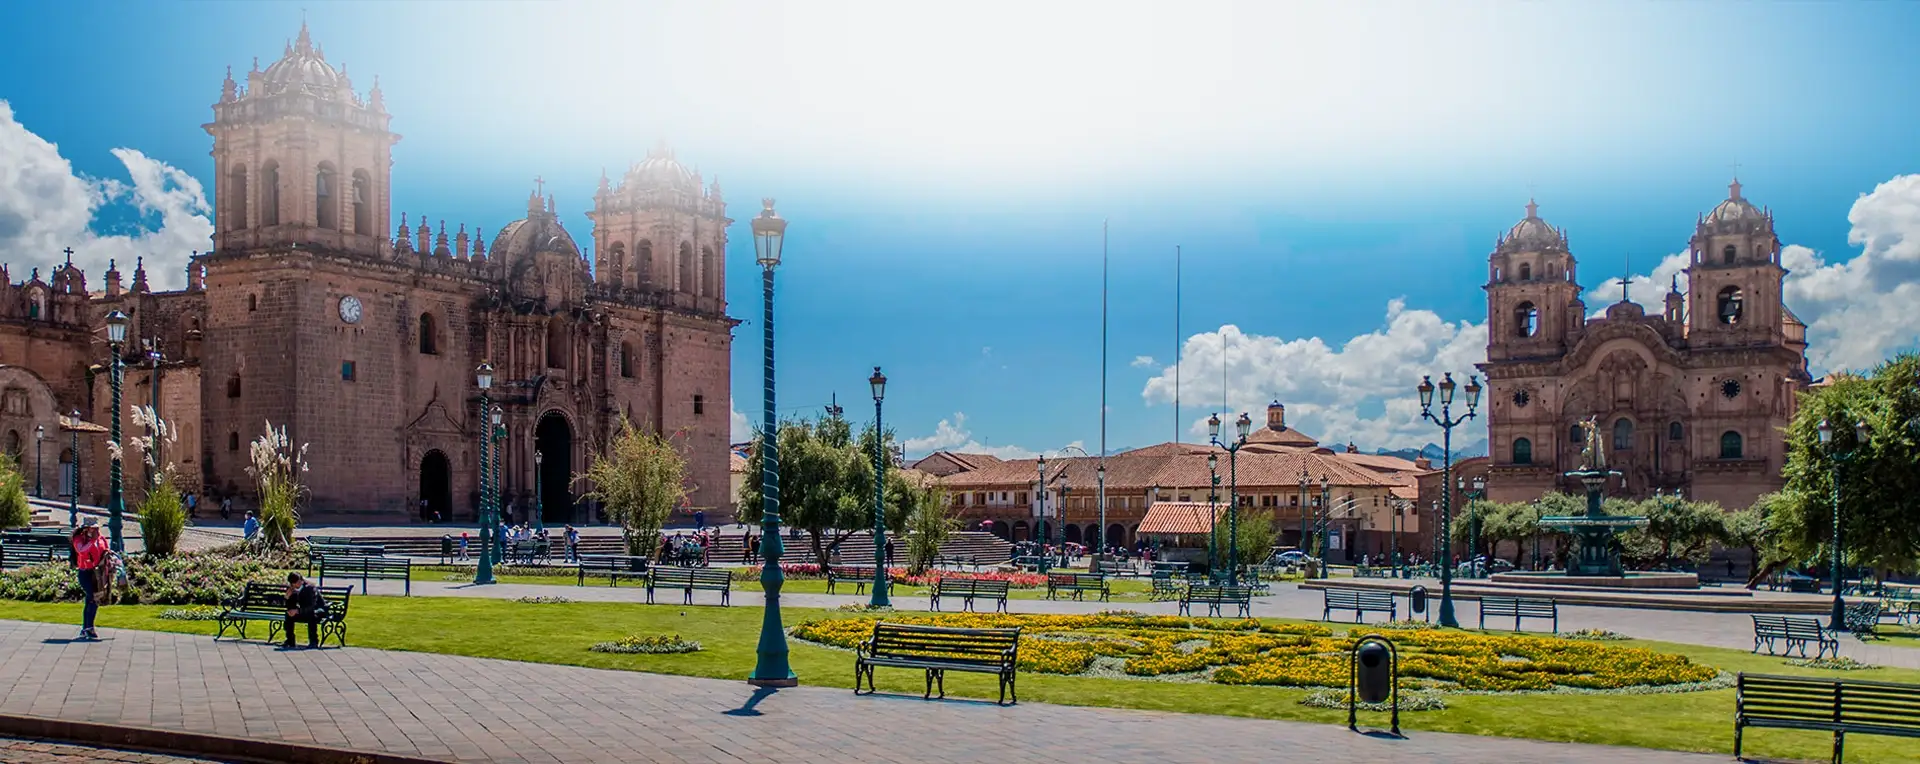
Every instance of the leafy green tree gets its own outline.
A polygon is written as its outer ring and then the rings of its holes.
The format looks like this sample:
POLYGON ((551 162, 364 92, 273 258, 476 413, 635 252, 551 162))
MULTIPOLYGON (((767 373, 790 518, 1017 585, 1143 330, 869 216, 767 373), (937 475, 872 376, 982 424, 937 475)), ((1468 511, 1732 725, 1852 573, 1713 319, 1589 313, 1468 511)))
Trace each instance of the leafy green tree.
MULTIPOLYGON (((1748 551, 1754 563, 1753 570, 1756 574, 1761 571, 1765 562, 1764 550, 1771 544, 1771 530, 1768 520, 1768 505, 1777 494, 1770 493, 1759 498, 1752 507, 1723 515, 1720 537, 1728 547, 1742 548, 1748 551)), ((1749 586, 1757 585, 1758 581, 1750 578, 1749 586)))
POLYGON ((919 574, 930 568, 940 552, 941 545, 958 527, 958 520, 949 513, 947 507, 948 497, 945 490, 936 485, 930 485, 913 493, 908 513, 907 529, 909 533, 907 541, 908 564, 911 573, 919 574))
POLYGON ((1658 496, 1639 503, 1636 513, 1647 517, 1649 522, 1643 532, 1659 545, 1659 562, 1670 565, 1676 559, 1704 561, 1711 550, 1711 542, 1724 538, 1726 513, 1715 503, 1693 502, 1677 496, 1658 496))
POLYGON ((32 517, 31 507, 24 489, 24 477, 12 456, 0 451, 0 528, 10 528, 30 526, 32 517))
POLYGON ((1839 375, 1832 384, 1803 392, 1797 413, 1787 430, 1786 486, 1768 501, 1769 538, 1778 561, 1808 563, 1829 559, 1837 476, 1842 550, 1846 563, 1871 567, 1881 572, 1914 570, 1920 554, 1920 460, 1920 355, 1908 353, 1885 362, 1866 376, 1839 375), (1817 436, 1818 423, 1830 422, 1833 443, 1821 444, 1817 436), (1870 431, 1864 443, 1856 437, 1854 423, 1864 421, 1870 431))
MULTIPOLYGON (((848 536, 873 528, 873 448, 876 437, 891 454, 895 440, 891 431, 879 435, 869 426, 856 438, 848 421, 834 416, 815 420, 797 419, 781 423, 779 433, 780 510, 783 523, 806 531, 816 560, 828 560, 848 536)), ((889 466, 884 488, 885 525, 895 533, 905 529, 910 511, 924 491, 906 480, 903 471, 889 466)), ((762 499, 760 482, 751 480, 742 488, 741 508, 751 516, 759 515, 762 499)), ((760 475, 764 462, 757 436, 748 458, 748 474, 760 475)))
POLYGON ((587 470, 574 476, 575 482, 585 482, 593 487, 585 494, 601 502, 607 515, 621 526, 623 538, 629 555, 650 556, 658 550, 662 528, 674 509, 681 505, 688 494, 685 459, 670 437, 638 428, 622 415, 612 439, 605 450, 592 459, 587 470))
POLYGON ((1255 565, 1265 561, 1279 537, 1279 525, 1272 510, 1241 507, 1235 523, 1228 523, 1227 508, 1223 505, 1213 531, 1216 548, 1221 558, 1225 559, 1231 550, 1237 552, 1237 562, 1241 565, 1255 565), (1237 538, 1237 546, 1231 542, 1237 538))

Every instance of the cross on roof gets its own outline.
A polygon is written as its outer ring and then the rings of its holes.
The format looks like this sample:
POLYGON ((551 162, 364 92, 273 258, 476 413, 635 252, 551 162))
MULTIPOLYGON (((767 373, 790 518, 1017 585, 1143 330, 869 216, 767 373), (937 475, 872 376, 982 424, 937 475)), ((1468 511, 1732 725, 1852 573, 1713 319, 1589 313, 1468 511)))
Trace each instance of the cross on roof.
POLYGON ((1629 302, 1629 293, 1630 279, 1627 275, 1623 275, 1618 281, 1622 288, 1622 293, 1621 302, 1629 302))
POLYGON ((543 194, 544 185, 544 181, 542 176, 537 175, 534 181, 536 184, 537 189, 536 194, 543 194))
POLYGON ((62 250, 66 256, 66 260, 69 265, 71 264, 72 255, 74 254, 74 250, 70 246, 62 250))

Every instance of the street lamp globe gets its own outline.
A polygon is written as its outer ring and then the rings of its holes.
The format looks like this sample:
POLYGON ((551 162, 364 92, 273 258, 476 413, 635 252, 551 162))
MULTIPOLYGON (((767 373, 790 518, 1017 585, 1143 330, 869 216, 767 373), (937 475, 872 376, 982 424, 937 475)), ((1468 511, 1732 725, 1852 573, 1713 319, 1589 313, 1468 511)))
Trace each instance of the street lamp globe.
POLYGON ((1450 372, 1443 374, 1443 379, 1439 386, 1440 398, 1440 402, 1443 408, 1449 407, 1452 405, 1457 387, 1457 383, 1452 380, 1450 372))
POLYGON ((778 216, 774 209, 775 200, 771 198, 763 198, 763 211, 750 223, 758 263, 765 268, 773 268, 780 263, 785 229, 788 222, 778 216))
POLYGON ((45 429, 43 425, 36 425, 34 437, 36 441, 40 441, 44 440, 45 434, 45 429))
POLYGON ((490 412, 491 421, 493 425, 497 426, 501 424, 503 417, 503 409, 500 405, 495 405, 490 412))
POLYGON ((1467 405, 1470 411, 1476 409, 1483 388, 1477 380, 1477 375, 1471 376, 1469 382, 1465 389, 1467 396, 1467 405))
POLYGON ((1423 410, 1430 409, 1433 399, 1435 388, 1434 384, 1431 382, 1430 375, 1423 376, 1423 381, 1417 388, 1419 396, 1420 404, 1423 410))
POLYGON ((1207 465, 1211 473, 1212 472, 1217 470, 1217 454, 1213 453, 1209 453, 1207 457, 1207 465))
POLYGON ((1864 419, 1856 422, 1855 430, 1856 434, 1856 447, 1864 445, 1869 441, 1871 432, 1868 425, 1864 419))
POLYGON ((1818 441, 1823 445, 1831 443, 1833 432, 1831 425, 1826 419, 1822 419, 1817 426, 1818 441))
POLYGON ((534 459, 537 469, 542 464, 544 459, 542 451, 536 450, 534 454, 534 459))
POLYGON ((1216 441, 1220 432, 1221 421, 1216 413, 1208 419, 1209 438, 1216 441))
POLYGON ((490 363, 484 362, 477 367, 475 371, 477 387, 482 390, 487 390, 491 388, 494 374, 494 369, 490 363))
POLYGON ((1236 428, 1239 439, 1242 441, 1246 440, 1251 431, 1252 421, 1248 413, 1243 412, 1238 419, 1236 423, 1236 428))
POLYGON ((1472 482, 1473 490, 1477 493, 1483 492, 1486 484, 1486 480, 1484 476, 1476 476, 1472 482))
POLYGON ((873 374, 869 380, 873 399, 877 402, 881 402, 884 397, 885 388, 887 383, 887 378, 882 372, 880 367, 876 366, 873 374))
POLYGON ((119 345, 125 342, 127 331, 130 323, 129 316, 115 309, 106 315, 105 320, 107 327, 109 341, 115 345, 119 345))

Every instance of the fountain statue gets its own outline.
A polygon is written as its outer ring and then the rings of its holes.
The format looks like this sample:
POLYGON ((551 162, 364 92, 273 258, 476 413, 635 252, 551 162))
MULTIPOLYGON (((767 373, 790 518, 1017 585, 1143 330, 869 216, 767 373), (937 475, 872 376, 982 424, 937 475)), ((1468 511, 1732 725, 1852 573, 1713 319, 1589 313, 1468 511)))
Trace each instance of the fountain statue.
POLYGON ((1585 487, 1587 502, 1587 511, 1582 515, 1542 517, 1541 527, 1568 532, 1578 538, 1578 558, 1567 565, 1566 575, 1570 577, 1623 577, 1625 573, 1620 562, 1617 534, 1626 529, 1648 525, 1647 517, 1606 514, 1602 509, 1603 494, 1608 480, 1621 474, 1605 467, 1605 444, 1596 418, 1591 417, 1579 424, 1583 432, 1582 468, 1565 475, 1580 480, 1585 487))

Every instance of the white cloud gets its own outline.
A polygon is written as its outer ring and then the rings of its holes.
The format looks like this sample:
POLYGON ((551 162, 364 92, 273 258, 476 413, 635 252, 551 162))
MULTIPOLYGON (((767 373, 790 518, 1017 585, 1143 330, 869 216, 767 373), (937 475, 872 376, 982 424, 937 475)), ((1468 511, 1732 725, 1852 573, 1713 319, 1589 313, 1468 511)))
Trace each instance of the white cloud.
MULTIPOLYGON (((1275 398, 1287 406, 1288 424, 1327 443, 1355 442, 1388 447, 1416 447, 1438 440, 1438 429, 1420 419, 1415 388, 1422 376, 1450 371, 1463 381, 1485 357, 1487 334, 1485 324, 1447 322, 1430 310, 1407 310, 1403 299, 1388 302, 1384 327, 1346 340, 1336 349, 1318 337, 1291 339, 1244 333, 1233 324, 1189 337, 1182 347, 1184 405, 1198 412, 1189 429, 1197 439, 1205 436, 1205 420, 1224 393, 1230 410, 1251 412, 1262 423, 1266 404, 1275 398)), ((1172 403, 1175 390, 1172 368, 1147 381, 1141 396, 1149 403, 1172 403)), ((1456 432, 1456 449, 1484 440, 1484 428, 1469 427, 1456 432)))
POLYGON ((52 269, 65 261, 64 248, 74 248, 73 261, 86 273, 89 289, 101 290, 108 260, 117 260, 129 285, 136 257, 145 257, 149 281, 154 289, 174 289, 185 285, 185 266, 192 251, 210 249, 213 229, 202 185, 189 174, 127 147, 110 152, 126 167, 131 183, 80 176, 54 146, 17 121, 9 103, 0 100, 0 256, 8 261, 15 279, 25 279, 33 267, 41 268, 42 278, 50 278, 52 269), (117 204, 128 205, 140 214, 135 233, 102 236, 91 229, 100 210, 117 204))
POLYGON ((1150 368, 1156 366, 1157 362, 1152 356, 1146 355, 1135 356, 1129 365, 1136 368, 1150 368))
MULTIPOLYGON (((1816 375, 1839 369, 1872 367, 1901 349, 1914 347, 1920 339, 1920 288, 1920 174, 1897 176, 1858 198, 1849 212, 1849 243, 1862 248, 1859 254, 1841 262, 1802 245, 1787 245, 1781 251, 1782 263, 1789 271, 1785 284, 1786 304, 1808 325, 1809 361, 1816 375)), ((1685 252, 1665 257, 1651 276, 1633 276, 1632 298, 1658 315, 1670 279, 1687 265, 1685 252)), ((1601 310, 1619 298, 1619 284, 1611 283, 1587 292, 1588 305, 1601 310)), ((1688 284, 1682 272, 1678 283, 1683 291, 1688 284)))
MULTIPOLYGON (((1650 274, 1634 274, 1629 279, 1628 295, 1632 302, 1639 304, 1649 315, 1663 315, 1666 295, 1675 288, 1684 294, 1690 283, 1686 272, 1690 258, 1686 251, 1665 256, 1650 274)), ((1607 307, 1621 300, 1621 286, 1617 276, 1583 294, 1582 298, 1591 312, 1589 317, 1598 317, 1604 314, 1607 307)))
POLYGON ((755 428, 751 420, 744 414, 736 409, 730 400, 730 443, 737 443, 750 442, 755 436, 755 428))
MULTIPOLYGON (((932 435, 906 439, 904 445, 909 458, 924 456, 935 451, 949 451, 978 454, 988 454, 1004 459, 1022 459, 1033 458, 1041 453, 1015 445, 990 446, 974 439, 971 432, 966 427, 966 414, 956 411, 950 419, 941 419, 932 435)), ((1075 449, 1085 450, 1083 441, 1076 440, 1061 449, 1044 452, 1051 457, 1066 450, 1075 449)))

